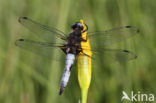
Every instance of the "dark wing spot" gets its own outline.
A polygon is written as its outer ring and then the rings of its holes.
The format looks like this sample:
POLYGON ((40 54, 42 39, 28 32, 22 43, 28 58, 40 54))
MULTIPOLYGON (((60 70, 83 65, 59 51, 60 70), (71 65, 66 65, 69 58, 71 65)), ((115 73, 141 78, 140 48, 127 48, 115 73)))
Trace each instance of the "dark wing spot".
MULTIPOLYGON (((124 26, 127 28, 132 28, 132 26, 124 26)), ((138 28, 136 32, 139 33, 140 31, 138 28)))
POLYGON ((25 18, 25 20, 29 18, 26 17, 19 17, 18 21, 21 22, 23 18, 24 20, 25 18))
POLYGON ((27 17, 23 17, 23 19, 29 19, 27 17))
POLYGON ((133 26, 124 26, 127 28, 131 28, 133 26))
POLYGON ((24 41, 24 39, 20 39, 17 41, 24 41))
POLYGON ((133 55, 134 55, 134 58, 132 59, 136 59, 137 57, 137 55, 136 55, 127 50, 123 50, 123 52, 132 54, 133 55))
POLYGON ((18 41, 24 41, 24 39, 19 39, 15 41, 15 45, 18 46, 18 41))
POLYGON ((129 51, 127 50, 123 50, 123 52, 125 52, 129 53, 129 51))

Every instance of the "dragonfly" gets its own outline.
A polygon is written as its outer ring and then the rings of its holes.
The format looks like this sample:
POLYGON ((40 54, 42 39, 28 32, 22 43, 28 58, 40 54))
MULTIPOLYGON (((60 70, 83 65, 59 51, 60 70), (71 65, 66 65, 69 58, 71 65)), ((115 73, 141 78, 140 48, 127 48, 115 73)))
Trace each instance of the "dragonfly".
POLYGON ((91 32, 87 32, 88 28, 88 27, 84 22, 83 20, 79 20, 81 21, 75 23, 71 25, 72 31, 68 35, 65 33, 55 28, 44 25, 32 20, 27 17, 19 17, 19 22, 25 27, 31 31, 38 37, 42 40, 40 41, 25 39, 21 38, 15 41, 16 46, 27 49, 33 48, 39 51, 42 47, 46 52, 46 49, 60 49, 62 54, 63 52, 66 56, 66 59, 65 66, 60 85, 60 89, 59 94, 61 95, 63 92, 68 83, 70 77, 71 71, 73 65, 75 60, 77 59, 78 69, 78 80, 81 90, 81 101, 82 103, 86 103, 87 101, 87 95, 91 80, 91 74, 92 60, 94 60, 94 55, 99 53, 100 54, 106 51, 116 55, 117 54, 119 55, 116 57, 124 57, 128 59, 129 60, 134 59, 137 57, 134 53, 127 50, 117 49, 111 49, 105 48, 106 45, 106 47, 118 42, 119 42, 133 36, 137 34, 139 31, 136 27, 130 26, 125 26, 112 29, 104 31, 91 32), (95 43, 96 38, 101 40, 99 44, 95 43))

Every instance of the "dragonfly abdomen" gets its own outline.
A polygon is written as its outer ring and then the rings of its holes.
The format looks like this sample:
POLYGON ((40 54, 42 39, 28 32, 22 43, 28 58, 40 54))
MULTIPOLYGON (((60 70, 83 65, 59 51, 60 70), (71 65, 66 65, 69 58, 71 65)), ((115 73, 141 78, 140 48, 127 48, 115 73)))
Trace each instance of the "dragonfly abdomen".
POLYGON ((70 75, 71 71, 71 68, 73 64, 75 59, 75 55, 70 53, 68 53, 66 57, 66 63, 63 75, 61 81, 60 91, 59 94, 61 95, 63 93, 64 89, 66 86, 69 80, 70 75))

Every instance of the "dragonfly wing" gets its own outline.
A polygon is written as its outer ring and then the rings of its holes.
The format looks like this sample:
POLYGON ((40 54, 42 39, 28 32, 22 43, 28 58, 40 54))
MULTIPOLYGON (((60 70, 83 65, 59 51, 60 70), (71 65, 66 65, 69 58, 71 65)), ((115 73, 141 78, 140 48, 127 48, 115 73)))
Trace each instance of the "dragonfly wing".
MULTIPOLYGON (((93 56, 92 54, 92 58, 93 60, 99 58, 104 57, 104 59, 109 59, 115 61, 119 61, 124 60, 124 61, 128 60, 132 60, 137 58, 137 55, 134 53, 128 50, 116 49, 105 48, 103 47, 104 48, 100 47, 102 48, 96 47, 92 47, 91 49, 93 56)), ((87 46, 86 49, 84 48, 85 49, 83 50, 88 50, 87 46)))
POLYGON ((118 49, 114 49, 100 48, 95 48, 93 49, 92 47, 93 56, 93 60, 95 58, 96 60, 97 56, 99 59, 101 56, 105 58, 103 59, 107 59, 113 61, 123 61, 132 60, 137 58, 137 55, 134 53, 130 51, 126 50, 118 49))
POLYGON ((65 38, 66 40, 66 35, 62 32, 54 28, 49 27, 36 22, 26 17, 20 17, 19 20, 19 22, 23 25, 28 29, 36 34, 39 38, 40 39, 41 39, 47 42, 56 42, 56 40, 60 42, 60 43, 64 42, 65 38))
POLYGON ((123 27, 116 28, 109 30, 105 31, 93 32, 88 33, 88 36, 90 41, 92 45, 92 46, 96 44, 94 40, 99 41, 98 43, 98 47, 99 45, 104 46, 111 45, 111 44, 119 42, 135 35, 140 31, 135 27, 131 26, 125 26, 123 27))
MULTIPOLYGON (((23 39, 18 39, 17 41, 16 39, 15 45, 22 48, 26 50, 34 53, 48 59, 52 59, 59 60, 58 55, 59 55, 63 56, 61 55, 65 53, 62 53, 60 52, 62 52, 61 49, 62 47, 63 49, 63 46, 59 44, 50 43, 46 42, 40 42, 31 40, 23 39), (54 49, 58 51, 57 54, 52 57, 52 53, 54 49)), ((64 58, 65 55, 63 55, 64 58)))

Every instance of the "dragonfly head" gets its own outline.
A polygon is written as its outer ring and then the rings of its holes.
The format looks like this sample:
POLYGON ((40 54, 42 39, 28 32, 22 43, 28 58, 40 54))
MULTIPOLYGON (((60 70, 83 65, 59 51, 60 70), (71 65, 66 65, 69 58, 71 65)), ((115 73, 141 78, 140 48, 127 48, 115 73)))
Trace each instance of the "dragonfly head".
MULTIPOLYGON (((71 26, 73 30, 79 29, 77 30, 83 30, 84 28, 83 24, 79 23, 81 22, 77 22, 73 24, 71 25, 73 26, 71 26)), ((85 25, 87 28, 88 31, 88 27, 85 23, 85 25)))
POLYGON ((79 22, 75 22, 77 23, 72 24, 72 29, 74 30, 78 29, 79 30, 83 30, 83 25, 79 22))

